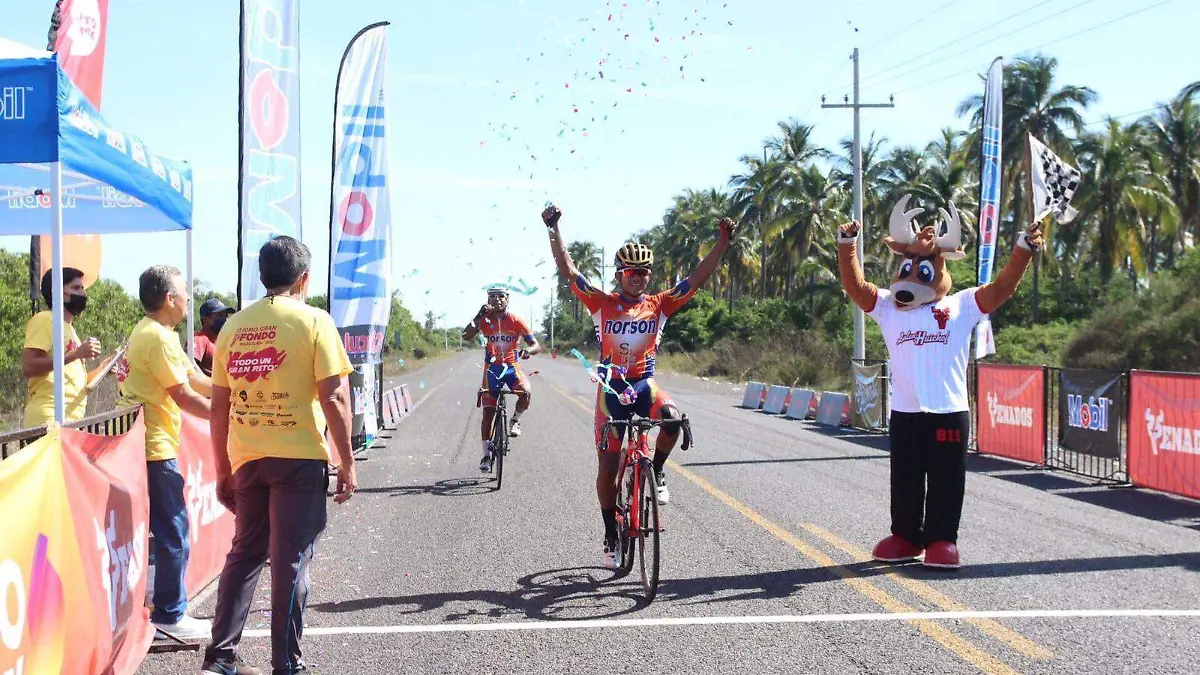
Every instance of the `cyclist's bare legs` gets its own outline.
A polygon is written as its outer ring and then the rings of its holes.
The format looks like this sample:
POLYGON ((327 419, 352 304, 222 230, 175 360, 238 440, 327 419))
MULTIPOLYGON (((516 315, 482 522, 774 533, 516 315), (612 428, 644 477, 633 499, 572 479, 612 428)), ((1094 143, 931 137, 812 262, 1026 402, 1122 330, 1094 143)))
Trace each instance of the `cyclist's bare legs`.
MULTIPOLYGON (((656 438, 654 464, 656 474, 662 474, 665 463, 679 439, 681 423, 664 424, 660 427, 656 438)), ((659 412, 659 417, 664 420, 681 420, 682 416, 674 404, 669 403, 662 406, 659 412)))

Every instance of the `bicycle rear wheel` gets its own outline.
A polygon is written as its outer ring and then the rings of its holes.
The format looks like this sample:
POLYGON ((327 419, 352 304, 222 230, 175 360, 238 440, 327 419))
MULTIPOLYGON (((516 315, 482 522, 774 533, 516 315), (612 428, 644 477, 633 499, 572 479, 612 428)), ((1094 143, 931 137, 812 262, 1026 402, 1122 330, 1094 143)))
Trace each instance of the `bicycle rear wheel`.
POLYGON ((504 459, 507 452, 508 428, 506 411, 502 403, 497 406, 495 419, 493 427, 492 453, 493 463, 493 470, 496 477, 495 491, 501 489, 503 478, 504 459))
POLYGON ((652 461, 643 459, 640 472, 641 488, 639 497, 640 505, 640 533, 638 539, 638 550, 642 583, 647 601, 652 601, 656 596, 659 582, 660 560, 660 545, 659 538, 660 530, 659 509, 656 492, 656 478, 652 461))

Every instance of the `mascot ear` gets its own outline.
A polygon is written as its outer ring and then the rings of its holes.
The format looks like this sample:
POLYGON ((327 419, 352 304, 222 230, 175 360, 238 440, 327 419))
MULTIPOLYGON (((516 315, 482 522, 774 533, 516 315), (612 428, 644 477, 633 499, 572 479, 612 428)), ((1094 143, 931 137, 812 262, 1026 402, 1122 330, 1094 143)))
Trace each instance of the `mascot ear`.
POLYGON ((904 255, 907 251, 908 244, 897 241, 889 236, 885 236, 883 239, 884 244, 896 255, 904 255))

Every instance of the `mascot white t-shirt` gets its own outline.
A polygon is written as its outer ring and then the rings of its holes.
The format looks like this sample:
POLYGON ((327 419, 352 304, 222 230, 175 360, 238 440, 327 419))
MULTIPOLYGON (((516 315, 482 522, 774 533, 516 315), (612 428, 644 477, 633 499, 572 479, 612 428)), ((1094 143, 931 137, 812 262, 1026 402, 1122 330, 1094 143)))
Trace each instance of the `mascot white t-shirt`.
POLYGON ((975 298, 976 286, 961 291, 924 306, 903 310, 897 308, 888 289, 878 289, 875 307, 868 313, 879 325, 889 352, 889 370, 891 382, 891 409, 898 412, 953 413, 969 410, 966 375, 973 329, 983 316, 975 298))

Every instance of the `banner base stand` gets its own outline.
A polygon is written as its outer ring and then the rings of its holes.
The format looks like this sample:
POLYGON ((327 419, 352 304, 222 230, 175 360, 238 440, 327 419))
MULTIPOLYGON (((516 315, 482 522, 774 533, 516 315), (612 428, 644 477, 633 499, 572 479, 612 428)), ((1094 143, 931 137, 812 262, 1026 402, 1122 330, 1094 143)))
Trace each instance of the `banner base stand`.
POLYGON ((151 653, 168 653, 186 651, 192 651, 199 652, 203 639, 199 638, 192 642, 186 641, 166 631, 155 627, 155 633, 153 641, 150 646, 148 652, 151 653))

